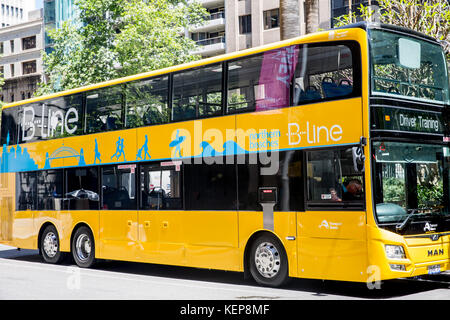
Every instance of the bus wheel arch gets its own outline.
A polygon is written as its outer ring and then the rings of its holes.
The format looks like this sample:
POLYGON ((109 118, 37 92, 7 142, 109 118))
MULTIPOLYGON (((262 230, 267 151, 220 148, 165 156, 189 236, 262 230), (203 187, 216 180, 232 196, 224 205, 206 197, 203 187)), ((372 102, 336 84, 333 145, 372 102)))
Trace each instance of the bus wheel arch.
POLYGON ((76 225, 73 229, 70 240, 70 245, 72 256, 75 262, 79 267, 86 268, 92 267, 96 263, 95 254, 95 238, 91 228, 88 224, 81 222, 76 225))
POLYGON ((275 233, 267 230, 260 230, 251 235, 247 242, 244 252, 243 258, 244 266, 244 277, 247 278, 251 277, 259 284, 264 286, 277 287, 281 286, 287 283, 289 279, 289 270, 287 253, 282 241, 275 233), (256 264, 258 256, 263 256, 264 261, 260 264, 256 264), (262 264, 267 264, 267 266, 262 266, 262 264), (269 271, 266 267, 270 269, 270 272, 264 272, 269 271))

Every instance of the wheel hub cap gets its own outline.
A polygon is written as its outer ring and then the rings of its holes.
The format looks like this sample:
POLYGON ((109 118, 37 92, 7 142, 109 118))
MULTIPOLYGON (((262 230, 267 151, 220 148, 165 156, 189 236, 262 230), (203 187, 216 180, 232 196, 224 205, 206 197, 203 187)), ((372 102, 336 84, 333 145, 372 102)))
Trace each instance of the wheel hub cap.
POLYGON ((259 273, 266 278, 272 278, 278 273, 281 264, 280 255, 278 251, 274 245, 268 242, 264 242, 259 245, 256 250, 255 255, 255 264, 259 273))
POLYGON ((51 258, 55 257, 58 251, 58 240, 56 236, 53 232, 48 232, 50 233, 47 233, 44 239, 43 246, 44 251, 47 256, 51 258))
POLYGON ((85 261, 86 260, 90 257, 91 251, 91 245, 89 237, 85 234, 81 234, 78 238, 76 242, 76 252, 77 256, 81 261, 85 261))

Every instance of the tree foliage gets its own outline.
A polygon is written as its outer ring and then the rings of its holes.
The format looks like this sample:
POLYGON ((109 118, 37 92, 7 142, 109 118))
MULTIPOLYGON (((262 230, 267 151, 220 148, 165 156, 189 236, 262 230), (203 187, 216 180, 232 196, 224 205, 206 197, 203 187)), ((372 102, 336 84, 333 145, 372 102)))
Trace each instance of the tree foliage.
POLYGON ((379 10, 374 10, 369 7, 361 5, 356 12, 341 16, 336 19, 335 26, 341 26, 355 22, 359 19, 370 21, 377 21, 384 23, 392 24, 408 28, 428 35, 438 40, 442 40, 448 58, 450 58, 450 2, 443 0, 429 0, 425 1, 419 0, 378 0, 379 10))
POLYGON ((207 11, 197 2, 183 0, 76 0, 79 14, 76 20, 64 22, 61 28, 48 31, 54 43, 52 52, 43 56, 45 71, 49 80, 46 84, 41 84, 37 94, 43 94, 70 89, 116 78, 166 67, 198 59, 201 57, 189 53, 196 47, 195 43, 184 35, 184 30, 193 25, 198 25, 202 23, 207 11))

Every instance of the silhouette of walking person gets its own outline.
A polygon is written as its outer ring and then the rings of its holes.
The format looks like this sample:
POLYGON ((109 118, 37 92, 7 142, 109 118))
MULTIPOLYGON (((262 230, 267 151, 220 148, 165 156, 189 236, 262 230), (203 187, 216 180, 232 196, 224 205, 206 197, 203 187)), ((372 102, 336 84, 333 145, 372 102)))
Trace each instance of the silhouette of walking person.
POLYGON ((151 159, 151 157, 149 153, 148 152, 149 148, 148 147, 148 137, 149 136, 145 135, 145 141, 143 145, 138 151, 137 155, 136 156, 136 160, 146 160, 148 155, 148 158, 151 159), (142 152, 144 152, 144 158, 142 158, 142 152))
POLYGON ((115 156, 117 161, 118 160, 123 154, 124 161, 126 161, 125 157, 124 148, 124 139, 123 139, 119 136, 118 140, 116 143, 116 150, 115 154, 111 157, 111 161, 115 156))
POLYGON ((98 158, 99 163, 101 163, 102 162, 100 156, 101 158, 101 155, 98 148, 98 143, 96 138, 95 141, 95 151, 94 149, 95 155, 94 164, 96 164, 98 158))
POLYGON ((126 161, 124 149, 124 141, 123 137, 122 139, 119 138, 120 141, 119 146, 120 147, 118 157, 117 155, 117 159, 118 161, 121 156, 122 154, 125 162, 126 161))

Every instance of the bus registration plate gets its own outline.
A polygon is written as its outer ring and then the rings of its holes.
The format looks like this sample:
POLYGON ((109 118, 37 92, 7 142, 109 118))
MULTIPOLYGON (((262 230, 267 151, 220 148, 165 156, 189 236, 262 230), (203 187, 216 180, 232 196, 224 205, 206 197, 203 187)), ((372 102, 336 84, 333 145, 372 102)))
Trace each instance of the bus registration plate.
POLYGON ((432 265, 428 266, 428 274, 433 275, 433 274, 437 274, 441 273, 441 268, 440 264, 436 265, 432 265))

